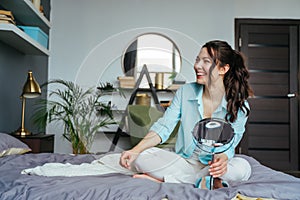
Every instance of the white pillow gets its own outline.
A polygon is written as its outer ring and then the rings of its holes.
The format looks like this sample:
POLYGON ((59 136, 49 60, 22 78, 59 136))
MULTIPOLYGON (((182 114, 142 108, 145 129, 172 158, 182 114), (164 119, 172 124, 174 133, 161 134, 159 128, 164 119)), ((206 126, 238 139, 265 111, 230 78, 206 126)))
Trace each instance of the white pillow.
POLYGON ((17 154, 23 154, 30 151, 32 150, 25 144, 16 138, 8 134, 4 133, 0 133, 0 157, 17 154))

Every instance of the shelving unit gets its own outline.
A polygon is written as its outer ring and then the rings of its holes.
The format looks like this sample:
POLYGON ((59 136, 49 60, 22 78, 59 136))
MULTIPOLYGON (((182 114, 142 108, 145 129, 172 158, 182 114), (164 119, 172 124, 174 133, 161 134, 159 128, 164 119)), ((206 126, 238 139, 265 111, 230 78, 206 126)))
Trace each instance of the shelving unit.
MULTIPOLYGON (((47 34, 49 35, 50 23, 48 19, 44 16, 35 8, 30 0, 1 0, 0 5, 5 9, 11 11, 14 17, 18 23, 22 23, 22 25, 31 26, 37 26, 47 34)), ((48 56, 50 51, 38 43, 25 33, 16 26, 12 24, 0 24, 0 41, 12 47, 25 54, 34 55, 44 55, 48 56)))
MULTIPOLYGON (((28 71, 29 70, 33 71, 35 77, 40 84, 48 81, 48 61, 50 53, 48 49, 43 46, 20 29, 15 24, 4 24, 0 23, 0 75, 1 87, 0 92, 4 94, 1 100, 0 109, 2 111, 0 115, 0 129, 6 132, 10 132, 19 126, 20 110, 20 88, 22 85, 28 71), (10 115, 5 114, 10 112, 10 115), (10 102, 8 104, 3 102, 10 102)), ((36 9, 31 0, 0 0, 0 9, 11 11, 17 25, 38 27, 40 29, 49 36, 51 25, 48 19, 50 18, 50 0, 42 0, 41 3, 43 6, 46 17, 36 9)), ((34 111, 33 102, 28 101, 25 119, 29 119, 25 121, 26 126, 35 133, 44 130, 40 130, 29 120, 34 111)), ((47 98, 47 93, 43 92, 41 96, 43 98, 47 98)))
MULTIPOLYGON (((161 105, 158 98, 157 93, 159 91, 169 92, 173 90, 164 89, 162 90, 156 90, 156 88, 154 87, 152 82, 146 65, 144 65, 142 69, 138 79, 132 92, 129 100, 128 105, 132 105, 133 104, 135 99, 138 92, 148 92, 152 94, 152 97, 154 101, 154 103, 158 111, 164 112, 165 110, 161 105), (148 82, 149 88, 139 88, 140 85, 144 75, 145 75, 148 82)), ((109 150, 110 151, 114 151, 115 148, 121 135, 125 135, 123 133, 123 129, 126 123, 127 111, 125 110, 124 112, 118 128, 113 139, 112 144, 109 150)))
POLYGON ((44 55, 49 56, 49 52, 48 50, 33 39, 24 32, 14 25, 12 24, 0 24, 0 41, 12 47, 25 54, 36 55, 44 55))
POLYGON ((49 20, 44 16, 35 8, 30 0, 1 0, 0 5, 4 8, 13 12, 14 17, 20 22, 27 25, 36 26, 40 27, 44 32, 48 34, 49 33, 49 29, 51 26, 49 20))

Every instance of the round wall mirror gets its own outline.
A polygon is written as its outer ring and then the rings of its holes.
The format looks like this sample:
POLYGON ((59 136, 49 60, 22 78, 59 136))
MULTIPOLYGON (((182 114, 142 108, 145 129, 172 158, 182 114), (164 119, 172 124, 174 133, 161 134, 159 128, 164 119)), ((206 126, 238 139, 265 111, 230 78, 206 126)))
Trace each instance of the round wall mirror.
POLYGON ((180 53, 178 48, 174 42, 170 39, 162 34, 154 33, 147 33, 139 36, 134 39, 129 45, 126 49, 123 55, 122 62, 123 71, 126 76, 131 76, 138 77, 144 65, 146 65, 148 70, 150 74, 160 73, 164 73, 164 77, 175 77, 176 74, 180 72, 182 62, 180 53))

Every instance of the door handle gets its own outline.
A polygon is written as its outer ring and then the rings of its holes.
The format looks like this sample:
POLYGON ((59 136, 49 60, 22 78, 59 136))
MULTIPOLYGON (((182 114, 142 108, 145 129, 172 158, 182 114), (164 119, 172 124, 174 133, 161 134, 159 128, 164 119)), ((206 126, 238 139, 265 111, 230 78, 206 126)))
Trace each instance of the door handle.
POLYGON ((288 96, 286 97, 290 98, 294 98, 298 95, 295 93, 290 93, 286 95, 288 96))

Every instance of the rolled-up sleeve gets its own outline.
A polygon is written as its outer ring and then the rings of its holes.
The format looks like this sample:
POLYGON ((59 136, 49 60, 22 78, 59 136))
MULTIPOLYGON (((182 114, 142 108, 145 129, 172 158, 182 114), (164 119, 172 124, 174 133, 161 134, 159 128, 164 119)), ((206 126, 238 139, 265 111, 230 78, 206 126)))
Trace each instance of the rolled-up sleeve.
POLYGON ((150 130, 155 132, 159 135, 161 139, 161 143, 164 143, 169 137, 173 131, 177 124, 180 119, 181 113, 181 105, 182 97, 181 99, 182 92, 182 88, 178 89, 173 99, 171 104, 167 109, 164 114, 163 117, 158 120, 158 121, 154 123, 150 129, 150 130))

